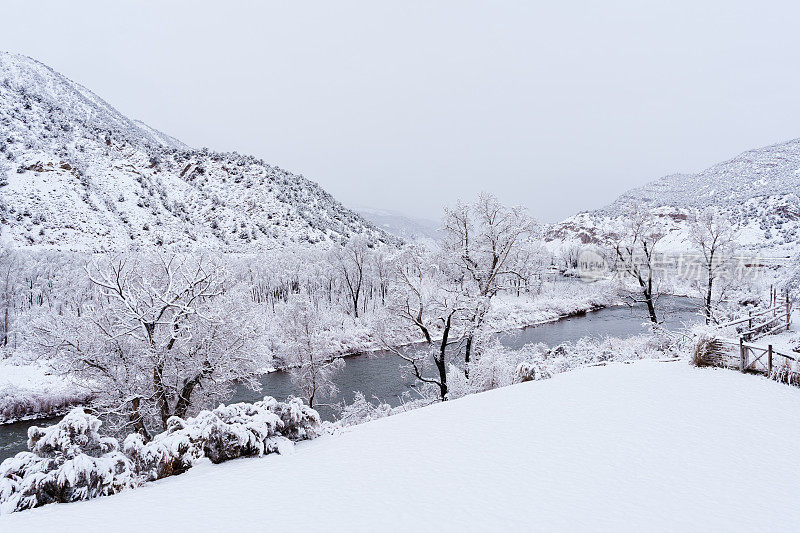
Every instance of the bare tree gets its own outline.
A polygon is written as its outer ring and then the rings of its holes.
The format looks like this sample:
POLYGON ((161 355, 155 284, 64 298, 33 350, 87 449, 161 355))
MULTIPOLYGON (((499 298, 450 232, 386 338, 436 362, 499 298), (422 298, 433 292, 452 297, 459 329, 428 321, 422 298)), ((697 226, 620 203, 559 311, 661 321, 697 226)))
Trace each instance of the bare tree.
POLYGON ((735 246, 736 233, 729 220, 709 208, 698 212, 691 221, 689 227, 689 238, 691 242, 700 252, 705 281, 704 294, 704 312, 707 325, 712 321, 712 296, 715 282, 727 266, 727 262, 735 246))
POLYGON ((16 284, 18 273, 17 273, 19 261, 14 251, 10 246, 0 245, 0 291, 0 306, 2 306, 2 316, 0 316, 0 346, 4 347, 8 346, 11 329, 11 315, 16 284))
POLYGON ((281 320, 290 350, 287 359, 293 383, 297 386, 309 406, 313 407, 318 397, 334 397, 338 391, 332 377, 344 367, 344 360, 340 358, 325 358, 322 353, 323 347, 323 321, 319 312, 305 295, 299 295, 290 299, 283 310, 281 320))
POLYGON ((338 268, 347 291, 352 306, 351 308, 355 318, 359 318, 359 304, 361 300, 362 290, 365 281, 366 271, 369 265, 370 250, 366 239, 360 236, 354 237, 344 246, 335 250, 334 255, 334 261, 338 268))
POLYGON ((582 247, 576 243, 568 243, 561 249, 558 256, 565 271, 573 270, 577 269, 582 247))
POLYGON ((471 294, 473 303, 465 345, 465 370, 467 374, 476 333, 481 327, 490 307, 491 300, 509 279, 524 279, 522 255, 525 244, 536 228, 534 221, 526 214, 523 208, 503 206, 493 195, 482 193, 472 206, 460 203, 453 209, 446 209, 444 219, 445 247, 453 256, 462 273, 466 288, 471 294))
POLYGON ((465 299, 460 291, 448 288, 453 284, 444 273, 445 265, 420 249, 408 249, 398 263, 395 282, 390 293, 390 307, 398 317, 414 326, 421 334, 427 349, 419 350, 413 346, 407 350, 396 348, 385 342, 387 349, 408 363, 415 378, 420 381, 437 387, 440 401, 446 401, 448 393, 446 356, 448 346, 454 344, 451 335, 454 329, 463 322, 465 299), (437 375, 431 376, 425 372, 432 361, 437 375))
POLYGON ((658 294, 657 282, 655 276, 657 265, 656 245, 664 236, 663 229, 651 212, 643 207, 637 207, 629 212, 625 219, 625 225, 621 237, 614 247, 618 269, 634 278, 638 285, 642 299, 633 298, 638 302, 644 302, 647 306, 649 317, 652 323, 658 323, 655 305, 658 294))

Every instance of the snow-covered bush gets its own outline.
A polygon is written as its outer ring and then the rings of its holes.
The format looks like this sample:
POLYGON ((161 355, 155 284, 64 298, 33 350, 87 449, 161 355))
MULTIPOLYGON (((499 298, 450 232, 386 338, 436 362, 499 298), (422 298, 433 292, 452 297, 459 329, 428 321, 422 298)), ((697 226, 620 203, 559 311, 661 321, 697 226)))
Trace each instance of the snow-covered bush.
POLYGON ((524 361, 518 364, 515 370, 514 377, 514 382, 519 383, 523 382, 540 380, 549 378, 551 375, 544 364, 542 360, 534 360, 532 361, 524 361))
POLYGON ((477 359, 469 362, 469 377, 451 364, 449 375, 449 397, 454 398, 526 381, 548 379, 554 375, 584 366, 612 361, 623 361, 669 357, 676 357, 680 350, 673 338, 659 331, 624 339, 608 337, 601 339, 585 338, 573 343, 565 343, 551 348, 544 344, 528 344, 516 350, 510 350, 496 343, 490 344, 481 350, 477 359))
POLYGON ((167 430, 146 443, 140 435, 134 434, 125 438, 124 451, 130 456, 143 480, 148 481, 179 474, 189 469, 199 459, 207 456, 214 464, 245 456, 258 456, 276 452, 285 453, 291 449, 292 441, 314 438, 318 433, 320 419, 318 413, 304 404, 300 399, 291 397, 285 402, 279 402, 271 397, 265 397, 263 401, 219 406, 215 409, 202 411, 195 417, 184 420, 178 417, 170 417, 167 430))
POLYGON ((800 352, 800 332, 790 334, 790 339, 789 337, 788 343, 791 348, 793 352, 800 352))
POLYGON ((547 348, 544 344, 529 344, 518 350, 508 350, 494 340, 481 350, 477 358, 469 363, 469 379, 463 379, 456 372, 452 372, 453 380, 451 387, 454 397, 493 389, 510 385, 520 381, 528 381, 519 378, 520 367, 531 368, 540 368, 540 377, 530 379, 543 379, 550 375, 544 368, 542 361, 547 348))
POLYGON ((135 433, 128 435, 123 443, 124 452, 130 457, 134 464, 137 474, 142 481, 151 481, 174 475, 181 474, 193 466, 195 462, 203 456, 202 446, 196 440, 192 440, 186 429, 185 421, 177 417, 171 417, 168 421, 167 430, 155 436, 150 442, 146 442, 141 434, 135 433))
POLYGON ((392 409, 390 405, 385 403, 374 404, 366 399, 363 393, 356 392, 352 403, 340 406, 340 417, 339 421, 342 426, 352 426, 388 416, 391 414, 392 409))
POLYGON ((29 431, 29 452, 22 452, 0 463, 0 513, 8 513, 56 502, 71 502, 116 493, 123 489, 184 472, 205 456, 216 464, 238 457, 290 452, 294 441, 314 438, 319 433, 320 421, 318 413, 304 404, 300 399, 290 397, 285 403, 266 396, 263 401, 252 403, 239 403, 202 411, 195 417, 184 420, 173 416, 168 420, 167 429, 147 443, 141 434, 135 433, 125 438, 122 452, 116 439, 99 435, 100 420, 78 408, 74 409, 57 424, 44 429, 31 427, 29 431))
POLYGON ((0 463, 0 513, 8 513, 31 508, 55 502, 70 502, 89 499, 118 492, 126 488, 135 486, 136 481, 132 463, 119 449, 117 440, 111 437, 101 437, 98 431, 101 425, 100 419, 77 408, 72 411, 57 424, 44 429, 34 426, 29 429, 28 452, 22 452, 0 463))
POLYGON ((282 435, 294 441, 313 439, 319 434, 320 418, 317 411, 304 404, 302 399, 290 396, 286 402, 278 402, 274 398, 267 396, 261 403, 273 412, 279 416, 283 425, 280 430, 282 435))
POLYGON ((203 452, 214 464, 243 456, 261 455, 286 450, 280 447, 286 444, 287 439, 280 434, 283 424, 279 416, 261 401, 251 404, 240 403, 227 406, 223 405, 212 411, 203 411, 195 419, 189 419, 186 429, 192 440, 197 439, 202 443, 203 452))
POLYGON ((796 386, 800 386, 800 365, 795 361, 791 361, 781 358, 783 360, 782 364, 773 367, 772 373, 769 377, 776 381, 796 386))
POLYGON ((694 340, 692 348, 692 354, 691 363, 696 366, 725 366, 727 350, 724 344, 720 341, 721 333, 719 329, 712 326, 698 325, 693 328, 691 333, 694 340))

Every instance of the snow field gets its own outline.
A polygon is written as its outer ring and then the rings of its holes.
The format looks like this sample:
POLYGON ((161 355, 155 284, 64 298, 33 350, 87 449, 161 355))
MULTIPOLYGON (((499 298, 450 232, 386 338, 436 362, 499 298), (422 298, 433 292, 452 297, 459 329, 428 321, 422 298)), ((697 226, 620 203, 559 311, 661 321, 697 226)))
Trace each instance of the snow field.
POLYGON ((760 378, 723 370, 693 368, 681 362, 640 362, 587 368, 539 381, 503 388, 364 424, 348 431, 297 445, 295 455, 238 460, 222 465, 201 465, 180 476, 95 501, 50 506, 4 517, 0 529, 11 531, 131 531, 175 529, 212 531, 249 530, 261 526, 283 531, 474 531, 483 530, 694 531, 795 531, 800 515, 797 504, 800 426, 796 422, 800 391, 760 378), (770 460, 765 461, 762 451, 769 450, 770 460))

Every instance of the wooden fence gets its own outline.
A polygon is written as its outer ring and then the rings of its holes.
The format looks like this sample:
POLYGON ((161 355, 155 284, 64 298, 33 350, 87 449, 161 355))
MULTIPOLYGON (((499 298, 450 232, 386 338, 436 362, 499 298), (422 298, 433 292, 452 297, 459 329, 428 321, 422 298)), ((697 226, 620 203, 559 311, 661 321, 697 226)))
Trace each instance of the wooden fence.
POLYGON ((790 299, 787 290, 779 296, 776 290, 770 290, 770 307, 755 313, 750 312, 747 317, 742 318, 717 325, 721 328, 747 323, 747 329, 739 333, 740 337, 746 342, 752 341, 776 333, 785 328, 788 332, 791 322, 791 312, 792 308, 790 299))
MULTIPOLYGON (((776 290, 770 289, 770 307, 755 313, 749 313, 747 317, 717 325, 721 328, 747 323, 747 328, 739 333, 738 346, 738 366, 734 360, 728 360, 723 366, 736 367, 743 372, 750 372, 761 373, 771 377, 776 369, 783 371, 789 368, 800 359, 800 355, 792 355, 776 351, 771 344, 766 346, 755 344, 751 342, 783 330, 790 330, 792 306, 787 290, 780 295, 776 290)), ((718 340, 731 345, 735 345, 736 341, 724 339, 718 340)))
POLYGON ((739 370, 743 372, 751 372, 762 373, 771 376, 775 368, 790 365, 789 361, 798 362, 798 356, 790 355, 776 351, 771 344, 765 347, 746 342, 740 336, 739 347, 739 370))

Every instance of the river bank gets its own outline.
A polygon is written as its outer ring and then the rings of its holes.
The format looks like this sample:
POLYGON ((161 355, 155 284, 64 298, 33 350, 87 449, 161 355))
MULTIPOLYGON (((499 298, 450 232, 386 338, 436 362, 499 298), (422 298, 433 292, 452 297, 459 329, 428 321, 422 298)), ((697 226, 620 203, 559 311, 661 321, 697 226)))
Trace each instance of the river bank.
MULTIPOLYGON (((0 361, 0 425, 23 421, 50 418, 75 406, 88 404, 93 397, 87 391, 64 376, 57 375, 46 360, 36 360, 23 352, 9 354, 0 361)), ((516 295, 499 295, 493 299, 491 312, 487 319, 495 333, 514 330, 578 315, 620 303, 620 298, 609 283, 589 284, 576 280, 565 279, 544 284, 539 292, 516 295)), ((379 352, 385 348, 385 341, 396 347, 410 347, 419 342, 419 331, 394 319, 390 328, 381 328, 388 334, 386 339, 376 339, 376 322, 385 322, 390 318, 384 313, 370 315, 356 319, 344 314, 339 324, 326 330, 324 345, 316 356, 328 358, 351 357, 361 354, 379 352)), ((267 336, 269 359, 264 365, 264 374, 289 370, 281 355, 288 349, 277 331, 267 336)))
MULTIPOLYGON (((323 420, 334 421, 340 416, 340 406, 353 403, 359 391, 365 399, 397 408, 420 398, 417 392, 418 383, 402 369, 404 362, 387 351, 376 350, 371 352, 347 356, 344 370, 333 378, 340 392, 336 396, 314 406, 319 412, 323 420)), ((516 330, 496 333, 495 337, 502 347, 509 350, 517 350, 527 345, 540 344, 554 347, 566 343, 574 343, 587 337, 598 339, 609 337, 619 340, 633 337, 646 332, 646 312, 642 305, 607 307, 584 313, 577 312, 566 318, 551 320, 516 330)), ((268 395, 282 401, 297 392, 289 372, 280 370, 260 376, 261 390, 257 391, 238 386, 228 403, 257 401, 268 395)), ((55 422, 57 417, 43 420, 35 420, 0 426, 0 460, 26 449, 27 428, 33 425, 48 425, 55 422)), ((684 325, 699 319, 697 301, 686 298, 669 298, 663 301, 664 309, 669 309, 666 324, 667 328, 682 329, 684 325)), ((422 349, 419 344, 409 344, 403 347, 407 350, 422 349)), ((575 362, 560 363, 563 371, 575 362)))

